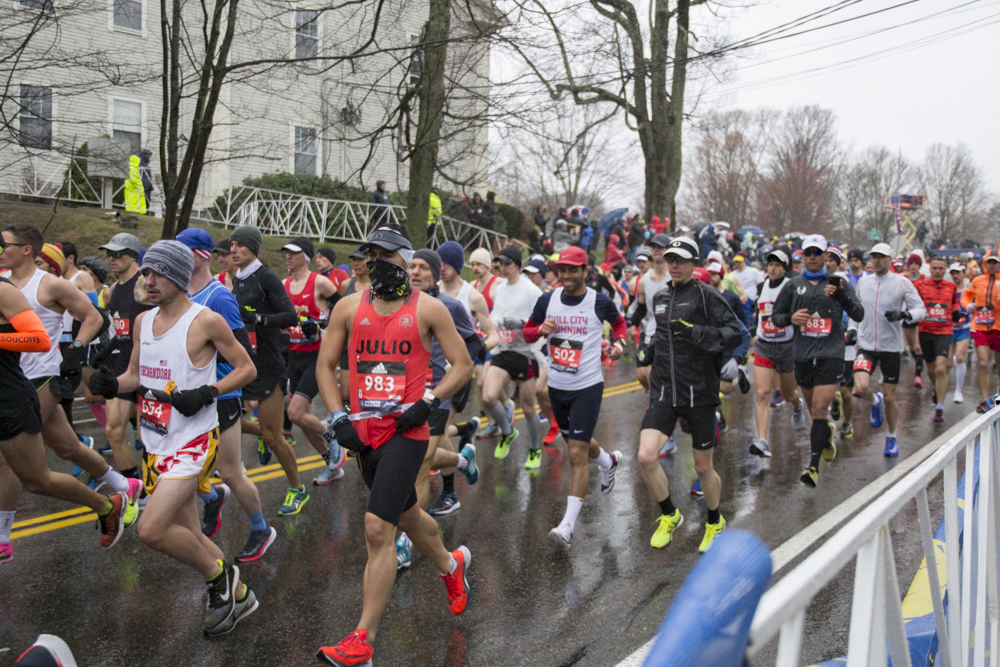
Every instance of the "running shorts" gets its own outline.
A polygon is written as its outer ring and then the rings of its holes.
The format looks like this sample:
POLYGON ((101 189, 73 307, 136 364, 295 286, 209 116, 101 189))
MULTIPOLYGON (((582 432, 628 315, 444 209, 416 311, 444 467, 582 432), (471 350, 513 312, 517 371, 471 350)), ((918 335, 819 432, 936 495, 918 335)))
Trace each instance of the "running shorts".
POLYGON ((450 409, 437 408, 432 410, 427 422, 430 430, 429 433, 432 436, 444 436, 450 413, 450 409))
POLYGON ((948 357, 953 338, 953 335, 943 334, 936 334, 921 332, 919 335, 919 343, 921 348, 924 361, 929 364, 935 362, 936 357, 948 357))
POLYGON ((301 395, 312 401, 319 392, 318 385, 315 374, 315 370, 318 363, 318 350, 307 352, 290 352, 287 369, 288 377, 288 396, 301 395))
POLYGON ((0 404, 0 442, 11 440, 22 433, 33 434, 42 433, 42 423, 40 411, 40 404, 37 393, 30 393, 26 391, 25 396, 28 402, 20 402, 16 405, 10 405, 6 403, 0 404))
POLYGON ((872 375, 876 367, 880 367, 882 372, 882 382, 890 384, 898 384, 901 370, 901 352, 879 352, 859 349, 853 368, 854 372, 865 372, 872 375))
POLYGON ((963 340, 967 340, 971 338, 971 332, 969 328, 964 328, 960 329, 955 329, 953 336, 953 343, 959 342, 963 340))
POLYGON ((143 470, 145 487, 147 494, 153 494, 159 481, 163 479, 198 479, 198 493, 208 493, 211 487, 210 480, 215 471, 219 440, 219 431, 216 427, 211 432, 201 435, 183 446, 171 455, 156 455, 143 451, 143 470))
POLYGON ((781 373, 793 373, 795 365, 791 341, 777 343, 758 338, 754 353, 754 365, 766 368, 772 368, 781 373))
POLYGON ((219 432, 220 434, 239 422, 243 413, 241 397, 233 397, 229 398, 216 400, 219 424, 219 432))
POLYGON ((505 351, 493 356, 492 365, 506 371, 515 381, 523 381, 538 377, 539 366, 536 359, 527 357, 516 352, 510 351, 505 351))
POLYGON ((457 414, 463 412, 471 395, 475 380, 471 379, 452 397, 452 406, 457 414))
POLYGON ((794 367, 795 380, 799 387, 809 389, 816 386, 835 385, 840 385, 842 374, 844 370, 843 358, 824 358, 805 361, 796 361, 794 367))
POLYGON ((549 393, 553 414, 558 425, 561 433, 566 440, 572 439, 589 443, 596 427, 602 402, 604 383, 600 382, 584 389, 576 390, 563 390, 550 387, 549 393))
POLYGON ((47 386, 54 395, 61 399, 73 400, 73 388, 70 380, 61 376, 44 376, 39 378, 34 378, 30 380, 37 393, 47 386))
POLYGON ((277 388, 284 394, 287 386, 287 378, 283 376, 266 376, 264 377, 257 377, 254 381, 242 388, 242 399, 248 401, 259 401, 267 399, 277 388))
POLYGON ((655 429, 668 436, 672 434, 679 419, 685 420, 691 429, 692 447, 698 450, 708 450, 714 448, 717 444, 716 406, 698 406, 694 407, 680 406, 675 407, 667 403, 652 399, 642 422, 642 429, 655 429))
POLYGON ((364 482, 370 490, 367 511, 387 522, 397 526, 401 515, 418 503, 415 484, 426 453, 428 441, 409 439, 400 434, 396 434, 388 441, 377 448, 363 447, 356 457, 364 482))
POLYGON ((850 360, 844 359, 844 371, 841 380, 841 386, 853 389, 855 385, 853 377, 853 367, 855 360, 853 359, 850 360))
POLYGON ((978 347, 988 346, 993 352, 1000 352, 1000 331, 995 330, 991 330, 987 332, 982 332, 973 330, 971 335, 974 345, 978 347))

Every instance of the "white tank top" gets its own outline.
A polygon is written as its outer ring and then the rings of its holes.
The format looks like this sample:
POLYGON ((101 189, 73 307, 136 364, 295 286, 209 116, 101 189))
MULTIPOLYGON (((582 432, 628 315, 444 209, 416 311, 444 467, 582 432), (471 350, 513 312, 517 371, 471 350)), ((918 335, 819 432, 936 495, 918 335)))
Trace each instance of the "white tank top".
POLYGON ((548 343, 549 354, 548 361, 548 386, 563 390, 581 390, 603 382, 601 351, 603 335, 603 322, 595 313, 596 291, 589 287, 580 305, 568 306, 562 302, 563 287, 553 290, 546 312, 546 319, 554 319, 557 324, 555 331, 549 336, 548 343))
POLYGON ((24 295, 29 305, 39 318, 50 338, 51 346, 49 352, 27 353, 22 353, 20 359, 20 365, 25 376, 28 380, 44 377, 59 375, 62 358, 59 349, 59 343, 63 322, 63 314, 55 312, 40 305, 37 299, 37 292, 43 278, 49 274, 37 267, 34 275, 21 291, 24 295))
MULTIPOLYGON (((67 343, 72 342, 72 331, 75 320, 68 310, 63 313, 63 321, 62 336, 60 342, 67 343)), ((79 269, 69 281, 75 285, 78 278, 83 274, 79 269)))
MULTIPOLYGON (((186 344, 191 323, 207 307, 194 303, 169 330, 157 337, 153 336, 152 325, 159 308, 152 309, 143 316, 140 332, 139 376, 141 387, 162 390, 172 381, 178 389, 192 389, 216 383, 216 355, 202 368, 194 367, 188 354, 186 344)), ((142 441, 149 454, 168 455, 176 452, 189 442, 211 431, 219 425, 215 402, 203 408, 192 417, 185 417, 169 405, 143 397, 140 388, 138 408, 142 441)))
POLYGON ((666 272, 662 280, 658 282, 653 282, 652 277, 652 268, 642 276, 645 302, 647 307, 647 312, 642 321, 642 326, 644 334, 644 339, 647 344, 651 342, 656 331, 656 323, 652 305, 654 296, 667 285, 670 279, 669 271, 666 272))
POLYGON ((469 302, 469 296, 473 288, 471 283, 463 280, 462 282, 462 286, 456 298, 465 308, 474 325, 476 333, 479 338, 484 340, 486 338, 486 334, 481 330, 479 320, 473 316, 469 302))
POLYGON ((765 341, 778 343, 790 341, 794 333, 794 326, 776 327, 771 323, 770 318, 774 304, 781 290, 788 282, 789 278, 785 276, 777 288, 771 288, 770 279, 766 278, 762 284, 758 301, 759 316, 757 327, 757 336, 765 341))

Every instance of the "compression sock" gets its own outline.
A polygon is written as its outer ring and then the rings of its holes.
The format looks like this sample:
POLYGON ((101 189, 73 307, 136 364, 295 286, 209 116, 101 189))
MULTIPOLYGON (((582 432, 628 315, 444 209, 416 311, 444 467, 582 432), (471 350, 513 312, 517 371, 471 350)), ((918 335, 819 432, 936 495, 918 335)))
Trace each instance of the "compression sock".
POLYGON ((448 493, 450 494, 455 492, 454 485, 455 473, 446 475, 442 474, 443 493, 448 493))
POLYGON ((936 405, 936 409, 940 409, 943 410, 944 406, 945 405, 941 402, 938 402, 936 405))
POLYGON ((102 517, 107 516, 114 508, 114 507, 110 499, 108 499, 104 510, 97 512, 98 517, 102 517))
POLYGON ((611 455, 599 447, 599 453, 596 459, 598 465, 600 469, 607 470, 612 466, 613 462, 611 455))
POLYGON ((260 509, 255 513, 248 516, 251 526, 251 531, 261 531, 267 529, 268 525, 264 518, 262 509, 260 509))
POLYGON ((107 473, 99 478, 113 488, 115 492, 127 493, 129 489, 129 485, 126 477, 109 466, 107 473))
POLYGON ((218 498, 218 492, 213 484, 208 493, 198 493, 197 495, 206 503, 215 502, 218 498))
POLYGON ((141 479, 137 467, 132 467, 132 468, 121 470, 120 473, 123 477, 130 478, 141 479))
POLYGON ((469 420, 460 424, 456 425, 457 435, 460 437, 466 437, 474 430, 475 426, 475 421, 469 420))
POLYGON ((955 372, 956 382, 955 391, 956 395, 962 395, 964 390, 964 386, 967 370, 967 365, 965 361, 955 363, 955 372))
POLYGON ((676 510, 676 509, 669 496, 663 500, 658 502, 662 514, 666 516, 672 516, 676 510))
POLYGON ((489 411, 495 422, 499 427, 504 436, 509 435, 512 431, 512 427, 507 418, 506 412, 502 404, 498 401, 489 411))
POLYGON ((330 463, 331 449, 328 448, 326 451, 321 454, 321 456, 326 463, 328 464, 330 463))
POLYGON ((106 428, 107 424, 106 413, 106 408, 104 404, 89 404, 88 408, 98 423, 102 428, 106 428))
POLYGON ((209 584, 215 581, 220 577, 221 577, 224 572, 224 566, 223 561, 216 559, 220 569, 218 573, 210 578, 206 578, 206 580, 209 584))
POLYGON ((0 511, 0 543, 9 543, 16 512, 16 511, 0 511))
POLYGON ((526 420, 531 443, 529 449, 534 450, 539 449, 541 445, 541 422, 538 414, 537 413, 531 418, 526 420))
POLYGON ((922 356, 917 356, 915 362, 915 377, 919 377, 922 374, 924 362, 922 356))
POLYGON ((567 496, 567 508, 563 518, 559 525, 569 523, 571 531, 575 528, 575 523, 584 503, 584 499, 582 498, 571 496, 567 496))
POLYGON ((708 514, 707 523, 712 524, 718 524, 721 518, 720 513, 718 508, 713 510, 708 508, 708 514))
POLYGON ((829 423, 825 420, 813 420, 810 434, 811 450, 810 466, 818 469, 822 451, 829 444, 830 431, 829 423))

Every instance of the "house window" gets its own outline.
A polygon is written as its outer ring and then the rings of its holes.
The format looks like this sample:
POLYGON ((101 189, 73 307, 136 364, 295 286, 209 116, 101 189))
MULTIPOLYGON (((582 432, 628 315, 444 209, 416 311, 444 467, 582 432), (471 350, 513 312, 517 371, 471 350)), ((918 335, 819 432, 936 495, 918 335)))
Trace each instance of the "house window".
POLYGON ((112 135, 114 139, 128 142, 130 147, 130 154, 137 155, 141 149, 142 133, 141 129, 142 119, 142 103, 116 99, 112 99, 112 135))
POLYGON ((316 175, 318 147, 317 129, 297 126, 294 129, 294 174, 316 175))
POLYGON ((114 27, 138 32, 142 32, 142 0, 114 0, 113 5, 113 23, 114 27))
POLYGON ((19 5, 23 8, 29 9, 42 12, 51 13, 54 9, 53 4, 54 0, 19 0, 19 5))
POLYGON ((421 41, 420 36, 416 35, 411 35, 409 40, 410 48, 410 61, 408 71, 409 81, 410 85, 417 86, 420 84, 423 58, 423 49, 420 43, 421 41))
POLYGON ((310 10, 296 10, 295 46, 297 59, 314 59, 318 54, 318 12, 310 10))
POLYGON ((20 145, 27 148, 46 150, 52 150, 52 89, 48 87, 20 85, 20 97, 19 124, 20 125, 19 140, 20 145))

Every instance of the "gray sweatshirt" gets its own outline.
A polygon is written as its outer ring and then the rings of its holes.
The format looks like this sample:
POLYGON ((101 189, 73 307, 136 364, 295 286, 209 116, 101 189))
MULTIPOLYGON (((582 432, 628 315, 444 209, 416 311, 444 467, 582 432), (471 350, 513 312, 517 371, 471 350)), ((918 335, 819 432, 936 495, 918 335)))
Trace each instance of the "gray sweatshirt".
POLYGON ((926 310, 923 302, 912 282, 905 275, 890 273, 880 277, 872 274, 862 277, 858 283, 858 295, 864 307, 864 317, 858 328, 858 349, 881 352, 902 352, 904 348, 902 329, 902 321, 890 322, 885 317, 886 311, 899 310, 908 310, 911 322, 919 322, 925 318, 926 310))

